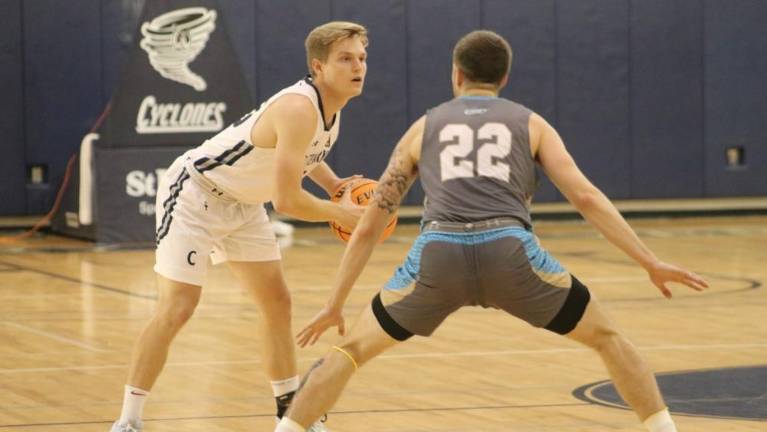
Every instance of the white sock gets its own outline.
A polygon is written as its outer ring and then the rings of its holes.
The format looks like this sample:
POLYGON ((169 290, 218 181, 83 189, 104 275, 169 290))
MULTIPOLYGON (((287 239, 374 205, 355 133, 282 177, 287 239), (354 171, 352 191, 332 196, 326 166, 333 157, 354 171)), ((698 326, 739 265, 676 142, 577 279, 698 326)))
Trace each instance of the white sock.
POLYGON ((649 432, 677 432, 674 422, 669 413, 668 408, 666 408, 647 418, 643 423, 649 432))
POLYGON ((296 391, 299 387, 300 383, 300 378, 296 375, 296 376, 287 379, 276 381, 270 381, 272 388, 274 396, 277 397, 296 391))
POLYGON ((130 423, 134 425, 140 422, 142 417, 144 404, 149 394, 148 391, 127 385, 125 385, 123 405, 121 415, 117 423, 125 425, 130 423))
POLYGON ((303 426, 285 416, 281 420, 278 424, 274 432, 304 432, 307 430, 303 426))

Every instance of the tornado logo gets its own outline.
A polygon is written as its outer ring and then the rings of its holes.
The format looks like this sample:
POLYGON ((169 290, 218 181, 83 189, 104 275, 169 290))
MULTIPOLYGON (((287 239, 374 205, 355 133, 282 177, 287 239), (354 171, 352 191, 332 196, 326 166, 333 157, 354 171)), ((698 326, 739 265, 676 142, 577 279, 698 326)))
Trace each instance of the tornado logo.
POLYGON ((180 9, 163 14, 148 22, 143 23, 141 27, 142 38, 140 45, 148 54, 151 65, 163 77, 192 87, 199 92, 204 91, 207 85, 204 79, 190 70, 188 66, 205 47, 210 35, 215 29, 216 11, 199 7, 193 7, 180 9))

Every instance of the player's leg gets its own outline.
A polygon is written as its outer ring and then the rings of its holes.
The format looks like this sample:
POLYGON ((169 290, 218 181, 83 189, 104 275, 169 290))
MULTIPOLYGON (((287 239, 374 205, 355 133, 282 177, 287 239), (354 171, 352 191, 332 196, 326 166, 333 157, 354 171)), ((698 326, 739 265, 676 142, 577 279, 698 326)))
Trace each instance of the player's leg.
POLYGON ((278 418, 283 415, 300 383, 297 371, 295 353, 295 344, 292 332, 291 297, 284 278, 281 261, 281 253, 265 209, 262 205, 238 205, 238 211, 231 216, 237 219, 239 228, 217 244, 212 256, 214 262, 226 262, 242 286, 254 300, 260 312, 257 328, 259 336, 261 356, 275 397, 278 418))
POLYGON ((207 271, 208 254, 212 247, 212 240, 209 232, 199 228, 208 224, 195 222, 205 214, 205 195, 191 180, 183 165, 183 158, 179 158, 170 167, 161 181, 156 199, 157 244, 155 269, 157 273, 158 301, 152 317, 140 334, 134 345, 120 419, 112 426, 114 431, 140 430, 143 406, 149 393, 165 364, 171 342, 192 315, 200 299, 202 281, 207 271))
POLYGON ((557 260, 542 248, 533 234, 525 229, 509 228, 499 239, 486 244, 480 252, 480 258, 485 266, 485 285, 492 288, 485 289, 490 303, 536 326, 571 338, 593 348, 601 355, 620 394, 645 422, 650 421, 654 428, 647 427, 654 432, 675 432, 665 407, 653 375, 635 348, 606 315, 584 285, 564 269, 557 260), (672 429, 657 428, 668 423, 672 429))
POLYGON ((458 237, 454 242, 436 241, 449 237, 450 233, 429 233, 418 236, 404 264, 398 268, 379 294, 363 312, 342 343, 333 349, 315 365, 285 418, 278 427, 279 432, 303 431, 306 425, 320 416, 333 406, 356 369, 398 342, 406 340, 413 335, 430 336, 451 313, 467 303, 466 279, 456 275, 470 274, 469 268, 474 261, 466 259, 465 246, 458 237))
POLYGON ((271 382, 274 395, 277 400, 278 417, 282 416, 299 384, 296 364, 295 345, 292 333, 291 297, 284 279, 281 261, 250 262, 229 261, 229 266, 256 303, 260 313, 260 319, 257 325, 259 338, 261 342, 261 355, 265 371, 271 382))
POLYGON ((621 396, 645 423, 650 431, 672 432, 676 431, 659 390, 654 374, 639 352, 618 327, 606 314, 598 301, 592 297, 581 319, 573 331, 567 334, 567 337, 582 343, 594 349, 601 357, 616 388, 621 396))
POLYGON ((120 417, 116 424, 118 428, 130 424, 137 428, 140 427, 144 404, 157 378, 165 365, 170 345, 176 335, 192 315, 199 301, 201 291, 201 287, 171 280, 158 274, 159 299, 155 312, 140 334, 134 345, 126 388, 120 417))
POLYGON ((171 343, 180 330, 192 316, 200 298, 201 286, 172 280, 159 274, 157 276, 159 297, 157 306, 151 318, 142 331, 134 344, 128 378, 124 393, 123 404, 120 417, 113 427, 113 431, 127 431, 127 425, 131 425, 136 430, 141 430, 143 407, 154 384, 165 364, 171 343))
POLYGON ((134 346, 127 384, 150 391, 165 364, 170 344, 176 335, 192 316, 200 298, 201 286, 171 280, 158 274, 157 276, 159 296, 155 312, 140 334, 134 346))
POLYGON ((280 432, 303 431, 333 406, 356 370, 368 361, 399 342, 384 331, 369 305, 361 314, 341 344, 333 348, 321 359, 317 361, 304 379, 305 381, 288 411, 286 416, 275 430, 280 432))

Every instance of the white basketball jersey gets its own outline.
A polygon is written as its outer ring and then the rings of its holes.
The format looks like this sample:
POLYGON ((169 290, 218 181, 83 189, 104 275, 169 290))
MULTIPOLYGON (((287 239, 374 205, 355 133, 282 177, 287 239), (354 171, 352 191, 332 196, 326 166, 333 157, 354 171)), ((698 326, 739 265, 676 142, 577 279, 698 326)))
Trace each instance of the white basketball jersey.
POLYGON ((310 99, 317 112, 317 122, 312 140, 304 155, 304 177, 324 160, 338 137, 340 118, 340 110, 335 116, 329 129, 325 127, 322 102, 318 91, 308 76, 277 93, 259 107, 188 153, 194 168, 208 179, 214 183, 216 187, 243 203, 256 204, 271 201, 274 192, 275 148, 265 148, 252 145, 250 133, 253 126, 270 105, 283 95, 290 94, 301 94, 310 99))

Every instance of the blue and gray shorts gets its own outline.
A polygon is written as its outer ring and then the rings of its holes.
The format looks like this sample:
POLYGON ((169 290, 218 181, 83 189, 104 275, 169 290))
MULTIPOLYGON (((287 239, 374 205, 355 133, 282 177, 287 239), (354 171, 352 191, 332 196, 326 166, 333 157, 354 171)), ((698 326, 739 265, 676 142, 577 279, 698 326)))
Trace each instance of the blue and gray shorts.
POLYGON ((571 332, 580 320, 590 299, 589 290, 562 267, 559 262, 539 246, 537 239, 521 222, 511 218, 501 218, 472 223, 438 222, 425 223, 406 259, 381 291, 373 300, 373 311, 382 327, 389 335, 398 340, 405 340, 414 334, 428 337, 452 313, 464 306, 478 306, 501 309, 533 325, 561 334, 571 332))

